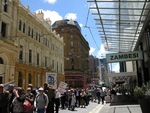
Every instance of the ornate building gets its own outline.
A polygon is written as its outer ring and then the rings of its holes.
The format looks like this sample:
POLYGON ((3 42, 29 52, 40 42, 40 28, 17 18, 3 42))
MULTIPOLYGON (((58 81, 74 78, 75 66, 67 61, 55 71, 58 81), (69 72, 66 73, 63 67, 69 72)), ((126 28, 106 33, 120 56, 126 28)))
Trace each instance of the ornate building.
POLYGON ((4 6, 0 9, 1 14, 0 17, 0 23, 1 27, 0 30, 1 32, 0 43, 2 43, 0 49, 0 72, 5 73, 2 75, 0 75, 2 78, 1 83, 4 83, 9 82, 14 80, 16 85, 22 87, 26 88, 29 83, 31 83, 36 87, 43 86, 44 83, 46 78, 46 72, 50 72, 57 73, 57 78, 58 84, 57 82, 58 85, 60 81, 64 81, 64 45, 63 38, 58 35, 56 35, 55 31, 52 31, 51 23, 50 19, 44 19, 44 15, 42 11, 40 11, 34 14, 34 16, 31 12, 30 14, 29 7, 25 7, 21 4, 19 0, 2 0, 0 4, 4 6))
POLYGON ((69 85, 71 87, 85 87, 87 83, 87 80, 88 76, 86 72, 89 70, 89 50, 90 50, 88 42, 85 39, 81 33, 81 29, 79 25, 76 21, 66 19, 64 20, 56 21, 52 26, 54 30, 56 30, 57 33, 60 34, 61 37, 63 37, 65 45, 64 48, 64 54, 65 58, 64 60, 65 76, 65 80, 69 85))

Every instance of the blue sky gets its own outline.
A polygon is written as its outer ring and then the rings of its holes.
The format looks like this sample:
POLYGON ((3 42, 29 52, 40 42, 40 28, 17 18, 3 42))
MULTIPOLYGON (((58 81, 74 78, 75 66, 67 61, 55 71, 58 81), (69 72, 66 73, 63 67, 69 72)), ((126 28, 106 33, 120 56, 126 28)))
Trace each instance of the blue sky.
MULTIPOLYGON (((88 5, 87 0, 21 0, 19 1, 23 4, 21 5, 27 6, 28 4, 31 13, 34 13, 38 11, 38 10, 42 10, 44 14, 44 18, 50 18, 51 21, 54 22, 57 20, 67 19, 71 19, 77 21, 79 24, 81 28, 81 32, 85 39, 89 42, 90 50, 90 54, 91 54, 96 57, 99 58, 105 57, 106 52, 107 53, 104 49, 101 39, 95 24, 94 19, 91 14, 91 12, 90 11, 88 15, 89 7, 89 3, 88 5), (90 28, 87 28, 88 26, 90 28), (85 27, 86 25, 87 27, 85 27), (91 33, 90 31, 91 29, 91 33)), ((117 70, 118 69, 118 65, 114 65, 116 66, 113 66, 113 70, 117 70)))

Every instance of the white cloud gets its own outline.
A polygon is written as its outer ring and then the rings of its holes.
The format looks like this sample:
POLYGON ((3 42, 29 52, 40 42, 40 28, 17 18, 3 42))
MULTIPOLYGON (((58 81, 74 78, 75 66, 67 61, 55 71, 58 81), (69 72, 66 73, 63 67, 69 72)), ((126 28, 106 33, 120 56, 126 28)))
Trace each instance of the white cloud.
POLYGON ((112 67, 112 71, 119 72, 120 66, 119 68, 119 63, 112 64, 113 66, 112 67))
POLYGON ((95 50, 95 48, 91 47, 90 48, 90 56, 95 50))
POLYGON ((77 14, 73 13, 69 13, 65 15, 65 19, 69 19, 76 20, 77 18, 77 14))
POLYGON ((99 58, 106 57, 106 54, 109 52, 105 51, 103 44, 101 44, 100 49, 97 54, 98 59, 99 58))
POLYGON ((83 28, 83 24, 79 24, 81 28, 82 26, 83 28))
POLYGON ((44 2, 47 2, 51 4, 55 4, 57 0, 44 0, 44 2))
MULTIPOLYGON (((60 14, 59 16, 59 13, 55 11, 47 10, 39 9, 35 12, 37 13, 38 11, 42 11, 44 14, 44 19, 49 18, 50 18, 50 20, 52 21, 52 25, 55 21, 60 20, 64 19, 63 18, 60 14)), ((77 19, 77 15, 73 13, 69 13, 65 15, 65 19, 69 19, 76 20, 77 19)), ((80 27, 84 26, 82 25, 84 24, 80 24, 80 27)))
POLYGON ((59 14, 59 13, 55 11, 46 10, 40 9, 36 11, 36 14, 39 10, 42 11, 44 14, 44 19, 49 18, 50 18, 50 19, 52 23, 52 24, 57 20, 62 20, 64 18, 60 15, 59 14))

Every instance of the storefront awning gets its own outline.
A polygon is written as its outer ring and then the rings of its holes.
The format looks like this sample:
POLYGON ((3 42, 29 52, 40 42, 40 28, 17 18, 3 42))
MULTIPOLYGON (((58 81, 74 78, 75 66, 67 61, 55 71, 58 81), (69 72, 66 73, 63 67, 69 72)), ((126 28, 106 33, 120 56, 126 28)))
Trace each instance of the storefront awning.
POLYGON ((102 41, 104 45, 106 51, 123 52, 127 52, 132 51, 134 50, 145 25, 146 25, 150 14, 150 4, 149 0, 87 0, 88 3, 90 3, 90 10, 91 12, 94 17, 95 22, 102 41))

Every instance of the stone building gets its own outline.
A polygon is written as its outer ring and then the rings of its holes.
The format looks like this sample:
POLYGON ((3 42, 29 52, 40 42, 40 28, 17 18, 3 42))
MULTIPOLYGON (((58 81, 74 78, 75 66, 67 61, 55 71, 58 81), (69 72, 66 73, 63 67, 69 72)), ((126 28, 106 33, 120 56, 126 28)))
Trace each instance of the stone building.
POLYGON ((61 20, 54 22, 55 23, 51 26, 53 27, 52 29, 56 30, 57 33, 60 34, 61 37, 63 37, 65 45, 64 48, 64 58, 65 56, 64 64, 65 76, 65 80, 69 85, 71 87, 85 87, 87 83, 88 75, 86 72, 89 70, 89 52, 90 48, 89 47, 89 43, 86 41, 81 32, 81 29, 79 25, 76 21, 65 19, 66 20, 61 20))
POLYGON ((19 0, 13 0, 9 1, 5 0, 2 0, 0 4, 4 6, 0 9, 1 14, 0 17, 0 23, 1 27, 0 30, 1 32, 0 43, 2 43, 0 49, 0 72, 5 73, 0 75, 3 79, 2 78, 1 83, 4 83, 9 82, 14 80, 16 86, 18 86, 26 88, 29 83, 32 83, 34 87, 44 86, 43 85, 46 80, 46 75, 45 77, 46 72, 55 73, 57 73, 57 82, 64 81, 64 45, 63 38, 61 37, 53 31, 52 30, 51 22, 50 19, 44 19, 44 15, 42 11, 36 12, 38 13, 33 14, 30 12, 29 7, 25 7, 21 4, 19 0))

